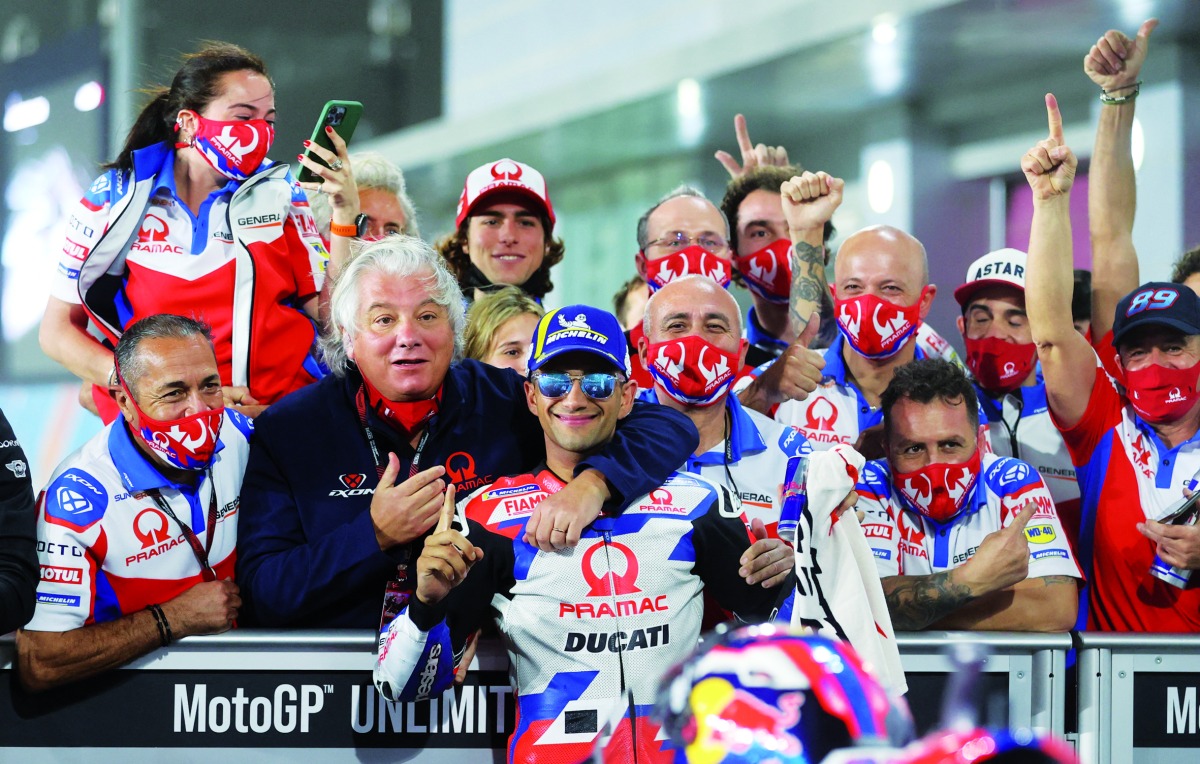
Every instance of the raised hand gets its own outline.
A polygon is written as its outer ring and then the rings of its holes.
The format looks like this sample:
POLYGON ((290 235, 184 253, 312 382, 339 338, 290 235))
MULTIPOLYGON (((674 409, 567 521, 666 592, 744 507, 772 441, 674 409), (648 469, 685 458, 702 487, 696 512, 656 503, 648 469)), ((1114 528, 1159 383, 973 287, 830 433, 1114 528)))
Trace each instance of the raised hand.
POLYGON ((425 541, 422 553, 417 562, 417 597, 426 604, 435 604, 449 594, 450 590, 464 580, 473 565, 483 557, 483 551, 473 545, 458 531, 452 528, 455 509, 454 497, 455 489, 451 484, 447 489, 441 508, 435 530, 425 541))
POLYGON ((317 182, 299 183, 306 192, 327 194, 335 215, 335 222, 346 225, 352 224, 360 209, 357 187, 350 163, 348 148, 341 136, 331 127, 325 127, 335 151, 330 152, 318 144, 305 140, 305 148, 323 161, 324 165, 303 154, 298 155, 298 161, 323 180, 317 182))
POLYGON ((445 472, 444 466, 436 466, 423 471, 398 484, 394 484, 399 472, 399 460, 393 452, 388 454, 388 463, 372 498, 370 511, 376 534, 377 541, 383 550, 417 539, 432 527, 438 518, 438 513, 442 503, 443 482, 439 479, 445 472))
POLYGON ((1045 200, 1066 194, 1072 186, 1077 166, 1077 160, 1073 152, 1064 142, 1061 116, 1056 99, 1051 93, 1045 96, 1049 128, 1049 137, 1039 142, 1024 155, 1021 161, 1021 168, 1034 194, 1035 200, 1045 200))
POLYGON ((1089 78, 1105 91, 1121 90, 1136 84, 1147 54, 1150 35, 1159 23, 1154 18, 1144 21, 1133 40, 1119 30, 1109 30, 1093 45, 1084 59, 1084 69, 1089 78))
POLYGON ((808 348, 820 332, 820 315, 814 311, 800 336, 768 367, 739 396, 739 400, 745 405, 769 416, 770 409, 782 402, 793 399, 803 400, 820 385, 825 361, 821 352, 808 348))
POLYGON ((735 131, 742 158, 740 165, 732 155, 722 150, 715 153, 715 157, 729 173, 732 179, 736 179, 759 166, 785 166, 789 164, 787 152, 784 147, 773 147, 760 143, 756 146, 751 143, 744 115, 738 114, 735 118, 735 131))
POLYGON ((819 229, 823 232, 824 226, 842 202, 845 183, 842 179, 833 177, 824 172, 813 173, 807 171, 799 176, 795 176, 781 185, 781 193, 784 213, 790 232, 794 233, 819 229))

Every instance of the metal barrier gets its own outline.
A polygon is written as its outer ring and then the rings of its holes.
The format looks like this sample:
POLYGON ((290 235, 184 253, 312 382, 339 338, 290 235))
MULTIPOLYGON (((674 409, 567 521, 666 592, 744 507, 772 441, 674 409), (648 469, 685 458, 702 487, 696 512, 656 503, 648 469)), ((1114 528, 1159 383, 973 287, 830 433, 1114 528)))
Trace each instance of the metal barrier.
MULTIPOLYGON (((212 760, 212 747, 234 762, 316 757, 323 761, 476 762, 485 759, 501 760, 513 715, 506 657, 498 644, 484 642, 465 686, 426 703, 388 703, 376 694, 368 676, 374 652, 374 637, 355 632, 240 630, 221 635, 186 639, 106 675, 38 695, 21 692, 13 672, 13 637, 0 637, 0 747, 22 762, 59 761, 65 748, 86 755, 87 761, 156 762, 167 757, 157 748, 168 748, 171 760, 212 760)), ((1006 697, 1005 717, 987 720, 1063 733, 1064 657, 1071 644, 1070 635, 949 632, 899 634, 902 660, 910 683, 909 699, 922 733, 937 721, 943 687, 954 666, 944 652, 947 645, 969 641, 987 646, 992 651, 983 669, 985 691, 1006 697)))
POLYGON ((954 668, 945 650, 952 644, 971 643, 986 646, 990 652, 983 669, 982 696, 985 700, 1003 696, 1008 704, 1000 710, 986 702, 982 722, 1030 728, 1042 733, 1051 732, 1062 737, 1065 731, 1066 671, 1066 655, 1073 645, 1069 633, 1049 634, 994 632, 915 632, 896 634, 909 686, 908 699, 920 734, 924 734, 937 723, 941 708, 942 690, 954 668))
POLYGON ((1200 637, 1190 635, 1089 633, 1076 634, 1079 652, 1078 752, 1084 764, 1171 763, 1200 760, 1200 735, 1198 731, 1198 695, 1200 691, 1200 637))

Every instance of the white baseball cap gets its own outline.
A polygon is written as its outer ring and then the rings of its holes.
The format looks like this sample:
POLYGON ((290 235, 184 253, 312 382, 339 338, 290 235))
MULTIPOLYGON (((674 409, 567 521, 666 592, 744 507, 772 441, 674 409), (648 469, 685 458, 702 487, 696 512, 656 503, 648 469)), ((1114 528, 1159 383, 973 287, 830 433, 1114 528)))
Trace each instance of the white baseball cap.
POLYGON ((968 268, 965 282, 954 290, 954 297, 963 309, 967 306, 972 296, 981 289, 991 286, 1010 286, 1024 292, 1025 288, 1026 253, 1012 248, 1005 248, 988 253, 973 262, 968 268))
POLYGON ((529 165, 507 158, 479 166, 467 176, 456 214, 456 226, 460 226, 476 206, 487 197, 500 192, 517 193, 530 197, 544 210, 553 227, 555 219, 545 180, 540 172, 529 165))

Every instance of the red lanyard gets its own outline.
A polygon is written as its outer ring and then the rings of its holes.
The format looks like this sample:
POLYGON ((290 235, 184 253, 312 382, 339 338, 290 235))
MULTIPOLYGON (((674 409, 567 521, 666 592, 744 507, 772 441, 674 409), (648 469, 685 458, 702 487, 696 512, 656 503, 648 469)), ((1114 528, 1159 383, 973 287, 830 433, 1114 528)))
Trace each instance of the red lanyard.
POLYGON ((205 546, 201 546, 199 539, 191 528, 180 521, 156 488, 147 492, 163 512, 173 520, 180 529, 185 539, 190 546, 197 561, 200 565, 202 578, 207 582, 215 581, 217 577, 209 562, 209 553, 212 547, 217 519, 217 504, 215 496, 215 484, 210 471, 208 477, 210 484, 210 499, 207 522, 206 539, 205 546))

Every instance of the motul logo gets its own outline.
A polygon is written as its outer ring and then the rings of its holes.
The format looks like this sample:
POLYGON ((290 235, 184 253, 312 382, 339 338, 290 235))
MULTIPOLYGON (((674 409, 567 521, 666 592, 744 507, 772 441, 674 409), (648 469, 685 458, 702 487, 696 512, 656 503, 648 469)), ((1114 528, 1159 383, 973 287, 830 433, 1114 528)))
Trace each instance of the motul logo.
POLYGON ((47 582, 66 584, 82 584, 83 580, 83 573, 81 569, 77 568, 53 566, 49 565, 41 565, 41 580, 47 582))

